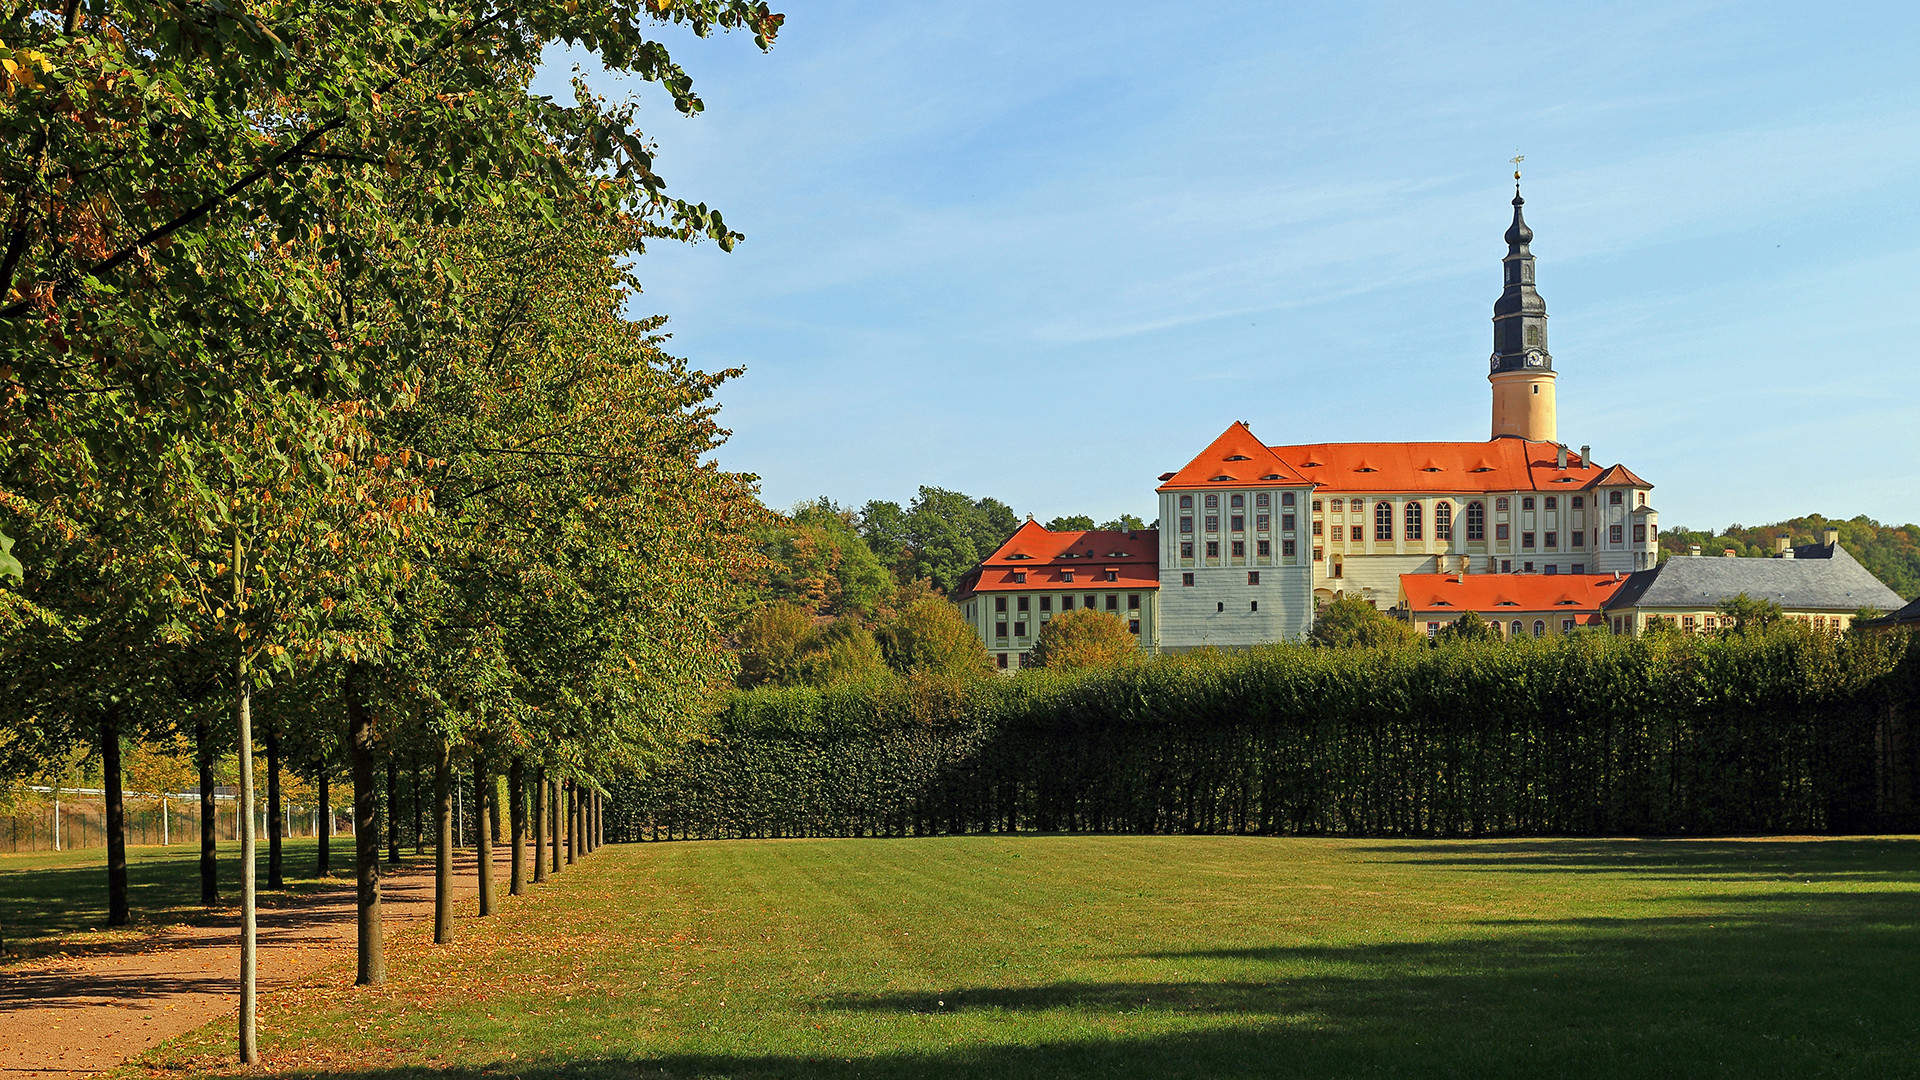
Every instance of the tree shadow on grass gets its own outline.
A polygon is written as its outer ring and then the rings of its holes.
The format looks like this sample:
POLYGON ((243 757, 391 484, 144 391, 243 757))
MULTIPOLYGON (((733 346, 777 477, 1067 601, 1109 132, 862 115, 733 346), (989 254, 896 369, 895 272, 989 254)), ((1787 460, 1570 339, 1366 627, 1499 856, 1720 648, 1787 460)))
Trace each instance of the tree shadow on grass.
POLYGON ((1920 839, 1901 837, 1816 840, 1655 839, 1590 841, 1560 840, 1522 841, 1414 841, 1357 848, 1377 861, 1440 868, 1493 871, 1505 874, 1625 874, 1653 878, 1689 878, 1703 880, 1844 880, 1854 882, 1920 882, 1920 839))
POLYGON ((396 1080, 506 1076, 532 1080, 596 1080, 617 1077, 850 1080, 932 1077, 1026 1078, 1295 1077, 1703 1077, 1914 1076, 1920 1047, 1920 903, 1901 893, 1811 891, 1804 895, 1692 897, 1719 908, 1714 914, 1644 919, 1574 919, 1501 924, 1501 933, 1452 941, 1332 947, 1294 946, 1145 954, 1166 976, 1148 981, 964 987, 821 999, 795 1011, 794 1030, 829 1020, 807 1052, 599 1055, 589 1058, 496 1061, 487 1065, 284 1073, 313 1080, 349 1076, 396 1080))

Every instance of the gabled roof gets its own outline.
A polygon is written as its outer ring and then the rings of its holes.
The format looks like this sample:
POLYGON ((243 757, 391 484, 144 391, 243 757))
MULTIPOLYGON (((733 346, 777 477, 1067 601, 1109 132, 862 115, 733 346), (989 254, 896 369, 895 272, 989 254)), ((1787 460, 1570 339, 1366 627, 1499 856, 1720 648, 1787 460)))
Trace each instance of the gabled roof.
POLYGON ((1773 602, 1788 610, 1850 613, 1864 606, 1885 610, 1899 607, 1904 601, 1836 544, 1795 547, 1795 558, 1730 558, 1722 556, 1673 556, 1656 568, 1635 572, 1607 604, 1608 609, 1646 608, 1711 609, 1744 593, 1752 599, 1773 602))
POLYGON ((1856 626, 1888 627, 1920 625, 1920 597, 1885 617, 1853 624, 1856 626))
POLYGON ((1029 518, 1002 546, 960 580, 952 599, 959 600, 979 592, 1040 591, 1070 591, 1085 588, 1158 588, 1158 530, 1150 529, 1130 532, 1109 530, 1049 531, 1029 518), (1114 571, 1115 581, 1106 580, 1108 570, 1114 571))
POLYGON ((1408 574, 1399 576, 1406 609, 1413 614, 1458 614, 1471 610, 1492 618, 1509 613, 1534 612, 1564 612, 1570 614, 1597 614, 1626 579, 1616 575, 1466 574, 1408 574))
POLYGON ((1242 423, 1237 421, 1184 467, 1167 477, 1156 491, 1209 488, 1227 484, 1250 486, 1264 483, 1303 486, 1307 481, 1261 441, 1242 423))
POLYGON ((1481 442, 1400 442, 1309 444, 1272 447, 1273 452, 1308 480, 1332 493, 1541 491, 1547 493, 1589 487, 1602 471, 1583 462, 1577 452, 1568 451, 1566 469, 1558 468, 1559 444, 1504 437, 1481 442))
POLYGON ((1652 485, 1644 481, 1623 465, 1616 464, 1609 467, 1586 485, 1590 487, 1607 486, 1627 486, 1651 489, 1652 485))

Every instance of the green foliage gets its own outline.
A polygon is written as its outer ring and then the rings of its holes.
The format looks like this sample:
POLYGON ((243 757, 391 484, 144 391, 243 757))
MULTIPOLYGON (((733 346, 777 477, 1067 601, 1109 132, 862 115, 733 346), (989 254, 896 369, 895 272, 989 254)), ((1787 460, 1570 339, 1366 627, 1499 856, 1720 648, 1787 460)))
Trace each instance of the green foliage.
POLYGON ((1045 523, 1044 527, 1050 531, 1086 531, 1093 530, 1097 527, 1092 516, 1083 515, 1058 516, 1045 523))
POLYGON ((805 606, 789 602, 772 602, 757 608, 742 621, 735 635, 735 646, 740 662, 739 682, 742 687, 803 685, 808 682, 808 655, 817 640, 811 611, 805 606))
POLYGON ((957 492, 922 485, 910 506, 903 511, 895 502, 872 500, 860 510, 859 532, 875 555, 893 568, 896 579, 903 584, 921 578, 929 579, 940 591, 951 592, 956 582, 1016 531, 1020 520, 1008 506, 993 498, 974 499, 957 492))
POLYGON ((900 674, 959 678, 990 673, 991 667, 983 642, 954 605, 937 596, 927 596, 905 605, 893 620, 878 632, 879 644, 889 666, 900 674))
POLYGON ((798 602, 821 614, 857 613, 871 618, 896 584, 854 527, 855 513, 838 507, 825 497, 796 507, 788 518, 771 524, 755 534, 771 562, 766 593, 768 598, 798 602))
POLYGON ((1468 611, 1440 630, 1435 639, 1442 644, 1486 642, 1501 640, 1501 635, 1490 623, 1476 612, 1468 611))
POLYGON ((1137 638, 1118 617, 1088 607, 1059 614, 1045 622, 1035 640, 1030 655, 1033 666, 1062 670, 1109 668, 1139 659, 1141 655, 1137 638))
POLYGON ((1135 532, 1146 529, 1145 521, 1133 514, 1122 514, 1117 518, 1102 524, 1099 528, 1105 530, 1135 532))
POLYGON ((1316 645, 1341 648, 1355 647, 1366 648, 1401 646, 1412 643, 1417 636, 1410 626, 1379 611, 1371 604, 1359 598, 1340 597, 1322 606, 1317 613, 1309 638, 1316 645))
POLYGON ((1864 515, 1843 520, 1812 514, 1766 525, 1750 526, 1732 524, 1717 533, 1674 526, 1660 531, 1661 557, 1687 553, 1692 545, 1699 545, 1705 555, 1717 556, 1730 547, 1741 557, 1768 557, 1774 554, 1776 537, 1785 533, 1795 545, 1818 543, 1827 528, 1839 531, 1841 547, 1895 592, 1910 600, 1920 595, 1920 524, 1884 525, 1864 515))
POLYGON ((1877 750, 1920 702, 1920 636, 1895 632, 1857 635, 1771 634, 1729 638, 1576 636, 1384 650, 1269 647, 1247 653, 1188 654, 1079 675, 1039 670, 1018 679, 919 682, 833 691, 763 691, 736 696, 709 736, 684 748, 635 789, 636 814, 671 835, 846 835, 992 831, 1231 832, 1426 836, 1704 834, 1909 829, 1913 812, 1881 799, 1886 784, 1920 766, 1911 742, 1890 753, 1877 750))
POLYGON ((1756 600, 1743 592, 1719 605, 1718 609, 1723 617, 1732 622, 1723 624, 1722 633, 1732 635, 1763 634, 1784 620, 1784 612, 1780 605, 1770 600, 1756 600))

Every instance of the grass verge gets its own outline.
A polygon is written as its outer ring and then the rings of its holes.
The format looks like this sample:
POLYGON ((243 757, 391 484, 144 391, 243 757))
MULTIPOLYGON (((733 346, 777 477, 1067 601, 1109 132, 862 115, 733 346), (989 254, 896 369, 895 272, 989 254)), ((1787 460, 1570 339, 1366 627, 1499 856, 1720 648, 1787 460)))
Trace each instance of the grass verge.
MULTIPOLYGON (((434 947, 413 927, 389 944, 390 984, 356 992, 339 969, 266 999, 262 1045, 274 1073, 311 1078, 519 1077, 528 1080, 623 1078, 1169 1077, 1910 1076, 1920 1055, 1920 841, 1904 838, 1846 840, 1415 842, 1205 837, 1014 837, 740 842, 610 846, 485 920, 462 919, 454 945, 434 947)), ((163 1048, 144 1065, 154 1075, 221 1073, 230 1050, 224 1023, 163 1048)))

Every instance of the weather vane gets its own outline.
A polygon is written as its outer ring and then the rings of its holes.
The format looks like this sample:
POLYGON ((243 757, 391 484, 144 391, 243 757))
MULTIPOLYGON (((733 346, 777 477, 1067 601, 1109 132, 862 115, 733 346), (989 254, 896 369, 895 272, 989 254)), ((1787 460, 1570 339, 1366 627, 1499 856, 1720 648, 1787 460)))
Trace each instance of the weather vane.
POLYGON ((1521 179, 1521 171, 1520 166, 1524 159, 1524 155, 1517 154, 1509 161, 1515 166, 1514 179, 1517 181, 1521 179))

